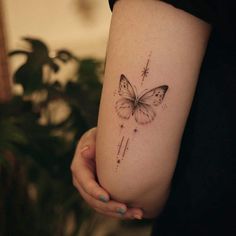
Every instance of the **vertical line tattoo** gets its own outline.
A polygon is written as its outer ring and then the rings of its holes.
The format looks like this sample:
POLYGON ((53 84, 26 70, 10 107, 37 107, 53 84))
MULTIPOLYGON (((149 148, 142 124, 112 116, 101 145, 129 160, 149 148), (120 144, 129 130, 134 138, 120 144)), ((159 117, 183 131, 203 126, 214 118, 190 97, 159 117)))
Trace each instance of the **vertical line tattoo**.
POLYGON ((129 138, 128 138, 125 145, 122 156, 122 161, 126 153, 126 151, 128 151, 129 138))
POLYGON ((118 157, 119 155, 123 144, 124 136, 123 136, 120 143, 119 142, 117 155, 118 157))

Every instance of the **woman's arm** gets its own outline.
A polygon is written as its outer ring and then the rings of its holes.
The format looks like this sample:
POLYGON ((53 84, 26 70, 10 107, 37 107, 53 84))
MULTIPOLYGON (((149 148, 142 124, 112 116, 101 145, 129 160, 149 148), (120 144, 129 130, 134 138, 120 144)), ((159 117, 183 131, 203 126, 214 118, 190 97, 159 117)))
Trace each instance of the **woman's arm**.
POLYGON ((143 209, 145 217, 154 217, 159 213, 167 198, 178 155, 182 135, 193 97, 202 61, 210 32, 210 26, 203 21, 183 11, 177 9, 168 4, 159 1, 149 0, 120 0, 115 5, 111 25, 104 84, 100 108, 97 137, 96 154, 97 173, 100 184, 108 191, 113 199, 127 204, 132 207, 139 207, 143 209))
POLYGON ((131 219, 141 219, 143 215, 142 209, 133 208, 129 208, 123 203, 118 202, 110 199, 109 193, 108 193, 97 183, 96 174, 95 154, 96 138, 96 128, 92 128, 82 135, 77 145, 76 151, 73 160, 71 164, 71 169, 72 173, 73 183, 76 188, 80 193, 83 198, 93 209, 102 214, 111 217, 117 218, 121 218, 126 220, 131 219))

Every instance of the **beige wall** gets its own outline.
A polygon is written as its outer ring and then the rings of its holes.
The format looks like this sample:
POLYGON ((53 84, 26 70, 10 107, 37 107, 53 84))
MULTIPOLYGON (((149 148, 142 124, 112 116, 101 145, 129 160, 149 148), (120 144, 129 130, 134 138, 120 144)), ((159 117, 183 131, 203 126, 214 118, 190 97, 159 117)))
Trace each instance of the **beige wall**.
POLYGON ((64 48, 70 49, 79 56, 93 56, 101 58, 104 58, 111 14, 107 0, 2 0, 3 2, 9 50, 19 48, 25 47, 25 46, 20 39, 24 36, 30 36, 40 38, 46 41, 51 49, 64 48), (80 9, 87 9, 87 11, 82 10, 80 9))

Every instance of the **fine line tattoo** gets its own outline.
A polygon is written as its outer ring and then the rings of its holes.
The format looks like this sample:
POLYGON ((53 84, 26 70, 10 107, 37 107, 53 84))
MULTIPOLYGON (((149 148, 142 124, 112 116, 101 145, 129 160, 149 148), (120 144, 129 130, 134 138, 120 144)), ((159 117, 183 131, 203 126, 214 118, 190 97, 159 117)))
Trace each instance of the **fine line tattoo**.
POLYGON ((144 79, 148 76, 149 72, 149 66, 151 54, 150 52, 149 57, 147 61, 146 65, 143 69, 141 73, 142 78, 141 83, 141 85, 143 85, 144 79))
POLYGON ((118 157, 120 154, 121 149, 123 144, 124 138, 124 136, 123 136, 120 143, 119 142, 117 155, 118 157))
MULTIPOLYGON (((166 93, 169 88, 168 85, 163 85, 159 86, 149 89, 145 89, 138 93, 136 86, 131 84, 127 77, 123 74, 121 74, 120 77, 118 89, 114 91, 114 96, 118 95, 119 97, 115 104, 115 109, 116 113, 124 122, 129 120, 133 117, 135 122, 135 126, 129 132, 127 126, 123 123, 119 125, 120 129, 120 134, 125 131, 126 134, 130 133, 127 138, 122 133, 122 137, 118 145, 117 154, 117 164, 116 171, 119 165, 126 155, 129 149, 129 145, 130 141, 129 135, 132 135, 133 138, 138 134, 139 128, 144 125, 151 123, 156 117, 156 112, 157 108, 163 101, 165 97, 166 93)), ((146 64, 141 73, 142 78, 140 86, 142 86, 145 78, 149 75, 149 68, 151 53, 150 54, 146 64)), ((163 109, 167 107, 165 103, 162 107, 163 109)))
POLYGON ((128 151, 129 138, 128 138, 125 145, 122 156, 122 160, 123 159, 126 153, 126 151, 128 151))
POLYGON ((122 138, 118 145, 118 149, 116 157, 117 159, 117 165, 116 169, 117 169, 120 163, 124 158, 129 148, 129 138, 126 139, 126 140, 125 142, 125 137, 123 135, 122 138))
POLYGON ((151 122, 155 119, 156 115, 155 107, 159 106, 162 102, 168 89, 168 85, 164 85, 156 87, 147 91, 145 90, 138 95, 135 91, 132 85, 123 73, 120 77, 119 88, 118 93, 121 98, 116 101, 115 107, 117 115, 124 120, 128 120, 132 116, 134 116, 135 121, 139 124, 143 125, 151 122))

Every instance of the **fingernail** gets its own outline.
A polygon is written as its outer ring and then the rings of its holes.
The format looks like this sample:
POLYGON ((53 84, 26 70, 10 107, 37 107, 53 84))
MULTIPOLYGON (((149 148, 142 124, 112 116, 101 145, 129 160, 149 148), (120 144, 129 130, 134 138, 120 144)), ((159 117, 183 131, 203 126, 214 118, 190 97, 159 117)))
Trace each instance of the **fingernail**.
POLYGON ((135 214, 132 216, 136 219, 141 220, 142 218, 143 217, 139 214, 135 214))
POLYGON ((99 200, 105 203, 106 203, 110 200, 108 198, 102 195, 99 195, 99 200))
POLYGON ((89 147, 88 145, 87 145, 83 147, 80 152, 82 153, 90 148, 89 147))
POLYGON ((117 213, 124 215, 126 211, 126 209, 122 208, 118 208, 117 211, 117 213))

